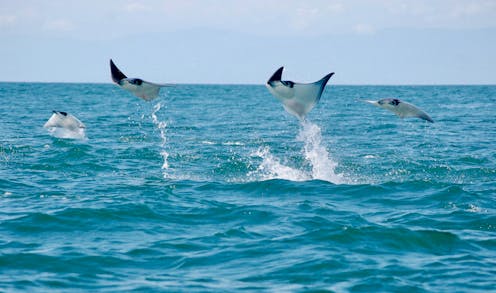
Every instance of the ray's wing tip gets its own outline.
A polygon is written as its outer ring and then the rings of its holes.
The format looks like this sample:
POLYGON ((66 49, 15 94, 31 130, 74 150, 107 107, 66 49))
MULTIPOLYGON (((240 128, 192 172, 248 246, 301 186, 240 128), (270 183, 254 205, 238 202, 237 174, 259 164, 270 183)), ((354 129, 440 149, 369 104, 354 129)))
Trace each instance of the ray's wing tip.
POLYGON ((325 86, 329 80, 334 74, 334 72, 332 72, 330 73, 325 76, 320 80, 316 83, 322 83, 323 86, 325 86))
POLYGON ((119 81, 127 77, 126 75, 122 73, 114 63, 112 59, 110 59, 110 63, 111 75, 112 79, 115 83, 119 83, 119 81))
POLYGON ((422 110, 419 109, 419 111, 417 115, 415 115, 419 118, 431 123, 434 123, 434 121, 427 113, 422 110))
POLYGON ((284 68, 284 66, 279 67, 269 79, 267 82, 267 84, 268 84, 274 81, 280 81, 282 78, 282 72, 284 68))

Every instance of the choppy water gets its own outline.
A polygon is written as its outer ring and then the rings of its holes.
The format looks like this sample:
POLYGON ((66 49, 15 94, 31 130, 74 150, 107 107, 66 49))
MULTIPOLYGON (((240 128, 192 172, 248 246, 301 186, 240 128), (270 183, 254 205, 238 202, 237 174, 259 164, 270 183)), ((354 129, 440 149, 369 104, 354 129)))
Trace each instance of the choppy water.
POLYGON ((161 93, 159 99, 147 103, 110 84, 59 84, 1 83, 0 88, 0 204, 0 289, 7 291, 133 291, 298 291, 315 290, 376 292, 381 291, 431 292, 476 291, 496 291, 496 86, 328 86, 320 102, 303 125, 287 113, 263 86, 179 85, 161 93), (53 110, 67 111, 78 117, 87 127, 85 140, 52 138, 43 126, 53 110), (392 96, 412 102, 430 114, 437 123, 431 124, 415 119, 399 119, 390 112, 359 102, 359 98, 377 99, 392 96))

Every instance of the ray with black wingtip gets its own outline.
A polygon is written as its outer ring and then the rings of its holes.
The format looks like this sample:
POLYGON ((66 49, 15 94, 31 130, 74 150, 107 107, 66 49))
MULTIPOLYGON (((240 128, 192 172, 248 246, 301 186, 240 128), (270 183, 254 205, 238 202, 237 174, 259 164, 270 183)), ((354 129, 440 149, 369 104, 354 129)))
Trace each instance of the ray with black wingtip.
POLYGON ((44 128, 64 128, 70 130, 75 130, 87 127, 78 119, 74 116, 66 112, 60 111, 56 111, 54 110, 52 115, 49 119, 44 125, 44 128))
POLYGON ((53 111, 52 115, 47 122, 43 126, 51 135, 57 138, 72 139, 86 139, 86 126, 77 118, 71 114, 61 111, 53 111))
POLYGON ((118 85, 124 89, 128 90, 136 96, 145 100, 148 101, 152 100, 158 97, 161 88, 164 87, 173 86, 170 84, 158 84, 145 81, 139 78, 129 78, 117 68, 112 59, 110 59, 111 76, 113 81, 118 85))
POLYGON ((401 118, 414 117, 422 119, 432 123, 434 122, 432 118, 425 112, 414 105, 396 98, 387 98, 376 101, 368 100, 363 101, 378 107, 386 109, 394 113, 401 118))
POLYGON ((334 73, 329 73, 320 80, 313 83, 296 83, 292 81, 285 81, 281 80, 284 67, 280 67, 271 77, 267 82, 266 85, 270 93, 274 95, 277 99, 281 101, 285 110, 299 119, 303 121, 305 117, 319 101, 327 83, 334 73))

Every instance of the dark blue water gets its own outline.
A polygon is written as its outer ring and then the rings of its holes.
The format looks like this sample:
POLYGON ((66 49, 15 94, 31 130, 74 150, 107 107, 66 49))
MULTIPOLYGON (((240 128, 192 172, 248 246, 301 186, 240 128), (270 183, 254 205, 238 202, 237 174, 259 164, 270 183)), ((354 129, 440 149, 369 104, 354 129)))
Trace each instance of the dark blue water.
POLYGON ((111 84, 59 84, 1 83, 0 88, 0 289, 7 291, 228 291, 299 291, 316 290, 365 292, 392 291, 415 292, 496 291, 496 86, 328 86, 320 102, 302 125, 288 114, 263 86, 180 85, 163 92, 157 100, 145 102, 111 84), (86 124, 86 139, 62 139, 53 137, 42 127, 54 110, 68 111, 86 124), (415 104, 427 112, 436 122, 432 124, 416 119, 400 119, 392 113, 356 100, 396 97, 415 104))

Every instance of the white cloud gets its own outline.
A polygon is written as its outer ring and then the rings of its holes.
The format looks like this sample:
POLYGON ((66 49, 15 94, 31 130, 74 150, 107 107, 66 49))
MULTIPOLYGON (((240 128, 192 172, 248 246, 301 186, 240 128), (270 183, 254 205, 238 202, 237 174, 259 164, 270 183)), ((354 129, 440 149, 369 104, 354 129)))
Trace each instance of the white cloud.
POLYGON ((12 25, 16 22, 17 18, 15 15, 0 15, 0 27, 4 27, 12 25))
POLYGON ((387 14, 397 15, 401 15, 405 16, 406 15, 424 15, 434 8, 436 5, 435 1, 430 1, 430 4, 422 1, 426 0, 407 1, 401 0, 380 0, 377 4, 378 7, 386 10, 387 14))
POLYGON ((71 31, 75 29, 75 25, 71 22, 67 20, 63 19, 56 19, 58 20, 53 20, 45 22, 43 26, 43 29, 49 31, 67 32, 71 31))
POLYGON ((371 25, 367 24, 356 24, 352 29, 355 33, 360 34, 365 34, 370 35, 375 33, 376 32, 375 28, 371 25))
POLYGON ((141 1, 128 1, 124 6, 124 10, 128 12, 134 12, 138 11, 141 12, 150 10, 150 7, 146 5, 141 1))
POLYGON ((336 14, 341 13, 345 11, 344 4, 343 5, 342 1, 335 1, 330 3, 329 3, 326 8, 327 11, 331 13, 336 14))
POLYGON ((295 14, 292 20, 292 25, 295 29, 299 31, 303 31, 310 27, 317 19, 319 16, 319 10, 316 8, 303 7, 297 9, 295 14))
POLYGON ((225 30, 260 35, 292 35, 361 34, 375 33, 385 29, 434 28, 461 29, 486 28, 496 28, 496 0, 328 0, 252 0, 248 1, 214 0, 113 0, 104 1, 88 0, 83 2, 77 1, 54 0, 48 1, 24 0, 22 1, 6 1, 0 8, 0 28, 9 27, 10 33, 25 33, 76 32, 78 37, 89 39, 100 37, 134 35, 138 33, 159 33, 188 30, 225 30))
POLYGON ((402 0, 378 0, 370 2, 375 2, 379 9, 371 9, 371 14, 380 15, 380 7, 384 10, 382 17, 388 21, 384 21, 383 26, 389 28, 403 28, 407 27, 414 28, 447 28, 451 29, 468 28, 479 28, 496 27, 496 1, 492 0, 473 0, 469 1, 465 0, 418 0, 414 1, 402 0))
POLYGON ((452 6, 451 11, 451 15, 454 17, 475 16, 475 15, 488 13, 492 12, 496 12, 496 1, 486 1, 472 2, 466 1, 468 2, 459 2, 452 6))

